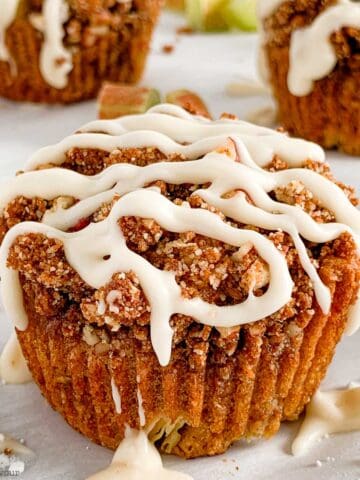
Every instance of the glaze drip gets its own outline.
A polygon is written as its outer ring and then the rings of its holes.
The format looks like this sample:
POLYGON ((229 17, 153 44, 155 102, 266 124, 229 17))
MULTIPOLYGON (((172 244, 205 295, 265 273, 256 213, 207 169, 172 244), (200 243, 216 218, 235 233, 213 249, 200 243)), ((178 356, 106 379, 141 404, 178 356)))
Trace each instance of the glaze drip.
POLYGON ((44 41, 40 55, 40 69, 43 77, 48 84, 58 89, 65 88, 68 82, 68 75, 73 67, 71 53, 64 47, 63 42, 64 33, 63 25, 68 19, 68 4, 63 0, 45 0, 43 7, 43 27, 42 32, 44 36, 44 41))
POLYGON ((10 384, 19 384, 26 383, 32 380, 32 377, 24 357, 15 332, 13 332, 0 356, 0 379, 4 382, 10 384))
POLYGON ((14 20, 16 15, 19 3, 19 0, 2 0, 2 9, 0 17, 0 61, 11 62, 11 58, 10 54, 6 45, 6 32, 14 20))
MULTIPOLYGON (((29 20, 32 25, 43 34, 43 41, 40 54, 40 62, 39 67, 44 80, 51 86, 58 89, 65 88, 68 82, 68 74, 73 69, 72 58, 72 54, 63 46, 63 38, 65 34, 63 26, 69 17, 68 4, 65 0, 44 0, 41 14, 29 14, 29 20)), ((5 42, 6 34, 8 28, 15 19, 19 3, 19 0, 2 0, 2 12, 0 16, 0 61, 12 62, 12 61, 5 42)))
POLYGON ((127 429, 124 440, 120 444, 114 455, 113 459, 109 467, 88 478, 87 480, 183 480, 192 480, 191 477, 185 474, 164 468, 162 462, 160 455, 156 449, 150 442, 147 437, 145 432, 127 429))
POLYGON ((324 392, 318 391, 313 397, 307 408, 306 416, 301 426, 298 434, 292 446, 292 451, 294 455, 300 455, 304 453, 310 445, 318 439, 328 434, 354 431, 360 429, 360 387, 356 386, 341 390, 336 390, 324 392))

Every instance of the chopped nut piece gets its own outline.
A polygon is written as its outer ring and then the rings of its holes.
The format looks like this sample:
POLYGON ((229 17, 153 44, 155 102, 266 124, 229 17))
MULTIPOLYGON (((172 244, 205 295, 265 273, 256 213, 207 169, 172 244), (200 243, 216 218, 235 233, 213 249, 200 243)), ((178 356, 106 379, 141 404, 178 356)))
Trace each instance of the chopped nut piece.
POLYGON ((94 328, 89 325, 85 325, 83 329, 83 333, 82 338, 89 346, 93 346, 100 342, 100 338, 96 335, 95 330, 94 328))
POLYGON ((199 115, 211 119, 211 115, 207 107, 201 97, 195 93, 189 90, 184 89, 173 91, 168 93, 166 97, 166 102, 177 105, 183 108, 192 114, 199 115))
POLYGON ((157 90, 146 87, 141 87, 112 83, 104 83, 98 97, 98 116, 102 119, 110 119, 125 115, 145 113, 149 108, 161 102, 160 95, 157 90))

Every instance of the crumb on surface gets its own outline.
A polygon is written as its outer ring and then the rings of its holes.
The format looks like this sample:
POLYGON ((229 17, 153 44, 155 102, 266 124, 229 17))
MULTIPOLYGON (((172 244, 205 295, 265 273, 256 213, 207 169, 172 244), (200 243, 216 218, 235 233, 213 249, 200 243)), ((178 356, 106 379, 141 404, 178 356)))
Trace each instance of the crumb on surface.
POLYGON ((166 54, 170 54, 174 52, 175 46, 172 44, 164 44, 162 47, 162 52, 166 54))

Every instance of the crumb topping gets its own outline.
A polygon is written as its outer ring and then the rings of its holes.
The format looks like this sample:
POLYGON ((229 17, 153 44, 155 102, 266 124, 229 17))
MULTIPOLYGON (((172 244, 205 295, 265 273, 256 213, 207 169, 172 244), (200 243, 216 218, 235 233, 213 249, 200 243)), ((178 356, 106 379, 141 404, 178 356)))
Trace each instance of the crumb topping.
MULTIPOLYGON (((18 237, 9 252, 8 266, 19 271, 24 291, 32 298, 38 314, 54 318, 61 317, 64 331, 69 333, 74 328, 81 331, 83 340, 100 354, 109 350, 112 339, 119 335, 132 335, 145 345, 150 345, 150 306, 134 272, 116 272, 108 283, 98 290, 89 287, 67 261, 61 241, 33 233, 18 237)), ((209 303, 219 305, 233 305, 243 302, 251 290, 256 297, 266 293, 270 281, 268 266, 250 243, 238 248, 190 231, 179 234, 167 231, 151 218, 123 217, 118 222, 128 247, 159 269, 173 272, 184 298, 200 298, 209 303)), ((256 231, 267 237, 285 257, 294 283, 292 298, 284 307, 266 319, 268 332, 271 325, 286 324, 290 333, 294 335, 310 321, 315 311, 315 296, 311 281, 303 269, 296 249, 289 235, 281 231, 273 232, 235 222, 194 194, 195 190, 209 186, 188 184, 175 185, 159 180, 148 185, 159 189, 162 194, 177 205, 184 205, 189 208, 210 210, 230 225, 256 231)), ((100 150, 73 149, 67 153, 67 160, 63 166, 87 175, 93 175, 116 163, 125 162, 143 166, 154 162, 187 160, 178 155, 166 156, 155 148, 116 150, 108 154, 100 150)), ((241 341, 242 327, 227 329, 217 329, 199 324, 192 318, 177 314, 172 316, 171 323, 174 330, 173 344, 184 342, 191 348, 204 353, 208 341, 226 356, 232 355, 241 341)), ((11 226, 21 221, 30 219, 40 221, 47 209, 68 208, 78 200, 70 197, 60 197, 51 201, 19 197, 8 205, 1 220, 2 234, 11 226)), ((292 182, 277 189, 270 194, 278 201, 298 206, 309 214, 316 222, 323 223, 334 221, 334 215, 320 204, 314 192, 309 192, 301 182, 292 182)), ((305 241, 309 257, 318 270, 323 271, 329 258, 354 256, 355 246, 350 234, 344 234, 335 241, 320 245, 305 241)), ((119 197, 115 196, 111 202, 103 205, 88 218, 81 219, 70 231, 79 231, 90 223, 104 220, 119 197)), ((335 181, 327 165, 308 160, 303 167, 317 172, 331 181, 335 181)), ((289 168, 285 161, 275 156, 266 169, 273 172, 289 168)), ((357 203, 354 190, 337 182, 353 204, 357 203)), ((261 321, 250 328, 261 328, 261 321)), ((228 192, 230 198, 235 192, 228 192)))

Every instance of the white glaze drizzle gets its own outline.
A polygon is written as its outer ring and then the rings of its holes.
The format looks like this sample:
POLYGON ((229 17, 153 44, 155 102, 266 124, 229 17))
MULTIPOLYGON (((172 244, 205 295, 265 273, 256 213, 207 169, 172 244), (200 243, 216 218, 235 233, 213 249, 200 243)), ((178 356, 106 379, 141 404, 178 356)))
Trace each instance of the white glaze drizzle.
POLYGON ((143 399, 140 387, 140 378, 138 375, 136 379, 137 381, 137 394, 138 410, 138 414, 140 426, 143 427, 146 425, 146 419, 145 412, 143 404, 143 399))
POLYGON ((13 332, 2 352, 0 356, 0 378, 4 383, 13 384, 21 384, 26 383, 32 380, 32 377, 24 357, 15 332, 13 332))
MULTIPOLYGON (((72 58, 72 54, 63 46, 63 38, 65 34, 63 25, 67 20, 69 16, 68 9, 68 3, 64 0, 44 0, 41 14, 29 14, 29 20, 32 25, 43 34, 43 41, 40 53, 40 70, 44 79, 49 85, 59 89, 65 88, 68 82, 68 74, 73 69, 72 58)), ((1 0, 0 31, 0 61, 12 61, 5 43, 5 38, 7 29, 14 20, 18 6, 20 0, 1 0)))
POLYGON ((65 34, 63 27, 68 18, 68 5, 65 0, 44 0, 43 9, 43 32, 44 39, 40 54, 40 70, 44 79, 49 85, 59 89, 65 88, 68 82, 68 73, 73 69, 72 58, 72 54, 63 46, 63 38, 65 34))
POLYGON ((360 429, 360 387, 353 388, 323 392, 319 391, 314 395, 307 408, 305 420, 303 422, 296 438, 292 445, 292 453, 295 455, 302 455, 312 443, 318 439, 328 434, 354 431, 360 429))
POLYGON ((311 25, 294 31, 291 38, 289 58, 290 62, 288 76, 288 86, 289 90, 293 95, 300 96, 308 95, 313 89, 313 83, 317 80, 322 79, 332 72, 338 62, 336 53, 330 39, 332 33, 340 30, 344 27, 360 28, 360 5, 350 1, 343 0, 337 5, 331 6, 318 15, 311 25))
MULTIPOLYGON (((95 288, 105 285, 114 273, 132 270, 137 274, 151 307, 151 333, 154 349, 163 366, 170 360, 172 332, 168 321, 174 312, 189 315, 203 323, 217 327, 232 327, 238 325, 241 317, 244 323, 258 320, 276 311, 288 302, 291 296, 292 283, 285 260, 270 241, 256 233, 231 227, 210 212, 176 206, 161 196, 157 190, 143 189, 146 184, 156 180, 163 180, 169 183, 212 183, 208 189, 195 192, 210 204, 221 210, 227 216, 245 224, 251 224, 270 230, 282 229, 291 235, 304 268, 313 283, 317 300, 324 312, 328 312, 330 307, 330 295, 327 287, 323 284, 309 258, 300 236, 314 242, 321 243, 335 239, 345 231, 360 232, 360 214, 350 203, 341 189, 327 179, 307 169, 294 169, 271 173, 260 169, 254 162, 239 136, 228 142, 227 153, 210 153, 200 160, 183 162, 164 162, 142 167, 126 164, 117 164, 92 177, 81 175, 75 172, 58 168, 26 173, 17 177, 9 188, 2 191, 0 202, 2 208, 13 197, 20 194, 50 199, 60 195, 69 195, 81 199, 76 205, 66 210, 48 211, 43 220, 48 226, 26 222, 16 226, 5 237, 1 251, 2 275, 5 307, 20 329, 26 329, 27 320, 20 301, 21 293, 16 272, 7 269, 5 264, 9 247, 18 235, 32 231, 58 238, 64 242, 65 253, 69 262, 86 282, 95 288), (253 244, 270 268, 270 286, 262 297, 254 297, 251 291, 245 303, 231 307, 219 307, 205 303, 198 299, 184 300, 173 273, 159 271, 133 252, 129 251, 117 223, 119 217, 128 215, 153 218, 167 230, 176 232, 193 231, 239 247, 248 241, 253 244), (340 223, 318 224, 300 208, 276 202, 267 194, 278 186, 287 184, 294 179, 301 181, 309 190, 315 192, 318 199, 333 212, 340 223), (115 194, 122 195, 106 220, 73 234, 64 232, 78 220, 91 214, 103 203, 111 200, 115 194), (250 205, 241 192, 230 199, 223 199, 224 193, 239 189, 247 192, 254 203, 250 205), (111 255, 110 260, 102 261, 103 255, 111 255), (91 241, 96 236, 97 242, 91 241)), ((114 127, 111 122, 96 123, 99 130, 114 127)), ((190 118, 193 125, 207 125, 207 120, 190 118)), ((180 121, 187 118, 183 110, 179 109, 174 111, 180 121)), ((137 132, 140 144, 147 132, 137 132)), ((47 159, 50 163, 57 154, 56 148, 47 159)), ((270 135, 259 136, 259 143, 270 135)), ((132 117, 127 117, 127 123, 132 123, 132 117)))
POLYGON ((213 122, 201 117, 192 116, 177 106, 164 104, 150 109, 146 114, 128 116, 113 120, 103 120, 88 123, 80 130, 80 134, 69 136, 57 144, 41 149, 30 158, 24 170, 28 171, 50 162, 56 165, 61 165, 65 160, 65 153, 72 148, 98 148, 109 152, 117 148, 157 146, 164 154, 180 153, 191 159, 196 159, 224 144, 229 135, 239 137, 245 145, 254 161, 260 166, 264 166, 271 162, 275 153, 292 166, 301 166, 306 158, 322 162, 325 158, 324 151, 316 144, 302 140, 289 138, 286 134, 267 128, 254 125, 243 121, 221 120, 213 122))
POLYGON ((128 429, 123 440, 116 451, 109 467, 102 471, 88 478, 87 480, 193 480, 190 476, 171 470, 166 470, 163 466, 160 454, 148 439, 145 432, 132 430, 128 429))
POLYGON ((115 406, 115 410, 117 414, 121 414, 122 412, 122 407, 121 396, 118 388, 114 379, 115 378, 111 378, 111 388, 113 401, 115 406))
POLYGON ((2 0, 1 3, 0 26, 0 61, 10 62, 11 58, 10 54, 6 45, 6 34, 7 30, 15 19, 16 13, 18 8, 19 0, 2 0))
POLYGON ((169 325, 169 320, 172 314, 179 313, 190 316, 205 324, 216 326, 230 326, 239 325, 239 318, 246 322, 258 320, 278 310, 290 299, 292 284, 285 260, 271 242, 261 235, 251 231, 236 229, 225 224, 216 214, 203 210, 195 210, 177 206, 153 190, 138 190, 123 196, 116 204, 107 219, 96 224, 90 224, 87 228, 76 233, 65 233, 42 224, 30 222, 21 223, 9 231, 4 240, 2 247, 1 269, 2 287, 5 308, 20 329, 26 329, 27 319, 19 297, 12 289, 17 280, 17 273, 5 268, 8 249, 18 235, 33 232, 42 233, 49 237, 55 237, 63 241, 66 256, 69 262, 86 282, 95 288, 99 288, 110 280, 113 274, 122 271, 134 271, 137 275, 151 307, 151 336, 154 348, 162 365, 169 363, 171 352, 172 331, 169 325), (141 257, 128 249, 117 223, 118 218, 126 215, 133 215, 145 218, 152 218, 169 231, 184 232, 189 230, 224 241, 240 247, 244 242, 251 241, 269 264, 271 280, 268 290, 262 297, 256 297, 250 295, 246 301, 236 306, 222 307, 211 305, 199 299, 185 300, 182 295, 173 273, 158 270, 141 257), (108 261, 102 260, 104 255, 112 255, 108 261))

